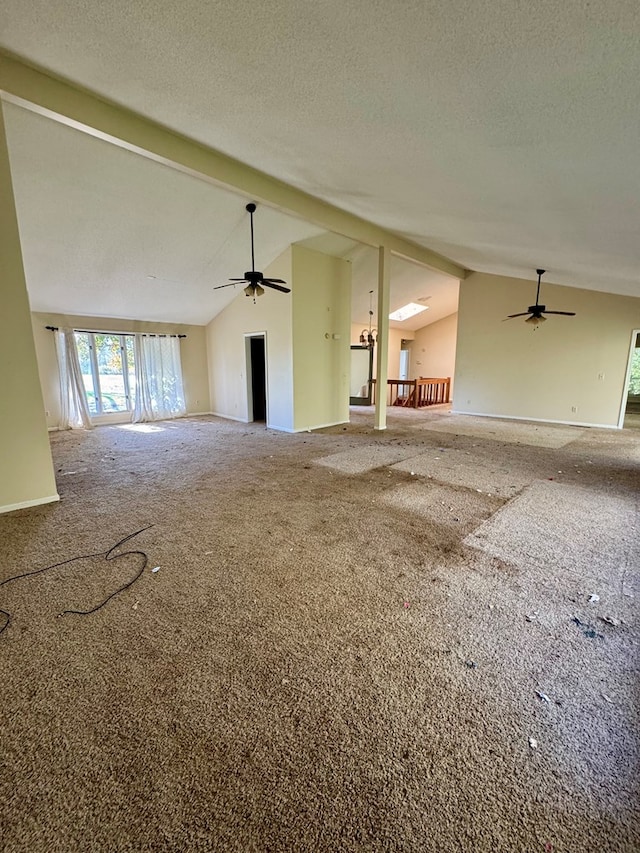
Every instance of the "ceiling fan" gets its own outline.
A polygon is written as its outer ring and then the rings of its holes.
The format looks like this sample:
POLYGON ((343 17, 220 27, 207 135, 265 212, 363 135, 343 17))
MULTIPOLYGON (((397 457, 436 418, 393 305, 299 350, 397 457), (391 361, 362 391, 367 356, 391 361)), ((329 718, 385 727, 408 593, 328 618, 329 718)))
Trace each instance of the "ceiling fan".
POLYGON ((559 311, 553 311, 547 310, 545 305, 538 304, 540 289, 541 277, 545 272, 545 270, 537 269, 538 280, 535 305, 529 306, 526 312, 509 315, 506 319, 529 315, 525 322, 537 325, 546 320, 545 314, 553 314, 571 316, 575 316, 575 312, 559 311))
POLYGON ((244 273, 244 277, 230 279, 228 284, 215 287, 214 289, 219 289, 230 286, 234 286, 238 283, 246 281, 247 285, 244 289, 246 296, 253 297, 255 302, 255 298, 264 294, 264 289, 263 285, 285 293, 291 293, 290 289, 284 286, 286 282, 277 278, 266 278, 261 271, 255 271, 253 215, 256 209, 256 203, 248 203, 246 209, 250 215, 251 241, 251 249, 252 269, 244 273))

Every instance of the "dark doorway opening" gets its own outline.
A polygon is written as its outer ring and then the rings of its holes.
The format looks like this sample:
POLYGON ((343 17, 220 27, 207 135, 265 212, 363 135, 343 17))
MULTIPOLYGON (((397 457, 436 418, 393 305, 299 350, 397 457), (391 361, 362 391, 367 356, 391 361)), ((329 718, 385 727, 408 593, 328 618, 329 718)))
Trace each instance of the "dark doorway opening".
POLYGON ((263 336, 250 338, 251 385, 253 421, 266 421, 266 377, 265 354, 265 340, 263 336))

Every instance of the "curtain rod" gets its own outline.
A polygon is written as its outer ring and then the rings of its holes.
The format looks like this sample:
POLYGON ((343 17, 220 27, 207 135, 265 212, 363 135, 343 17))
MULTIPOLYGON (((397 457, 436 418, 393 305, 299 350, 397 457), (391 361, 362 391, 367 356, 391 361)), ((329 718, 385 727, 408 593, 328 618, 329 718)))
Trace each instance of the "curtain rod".
MULTIPOLYGON (((90 334, 104 334, 127 335, 141 334, 142 336, 159 337, 169 337, 186 338, 187 334, 161 334, 149 333, 127 332, 98 332, 95 330, 90 330, 74 329, 75 332, 90 334)), ((48 325, 45 328, 52 331, 58 331, 60 328, 48 325)))

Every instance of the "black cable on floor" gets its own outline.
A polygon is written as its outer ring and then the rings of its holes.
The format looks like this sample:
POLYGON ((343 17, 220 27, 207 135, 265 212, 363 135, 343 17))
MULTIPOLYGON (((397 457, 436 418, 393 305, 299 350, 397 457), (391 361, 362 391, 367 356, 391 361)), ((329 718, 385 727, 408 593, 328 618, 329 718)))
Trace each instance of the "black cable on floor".
MULTIPOLYGON (((95 612, 101 608, 113 598, 130 587, 140 578, 148 564, 148 555, 140 550, 129 551, 118 554, 113 553, 125 543, 155 525, 149 525, 128 535, 119 541, 108 550, 74 557, 34 571, 24 573, 10 577, 0 582, 0 587, 13 581, 38 575, 59 567, 76 561, 93 557, 104 556, 106 561, 127 555, 139 555, 143 557, 142 565, 133 578, 106 597, 103 601, 96 606, 88 610, 80 610, 68 609, 61 612, 60 616, 68 614, 88 615, 95 612)), ((4 632, 11 622, 11 614, 0 608, 0 614, 6 617, 6 622, 0 629, 0 635, 4 632)))

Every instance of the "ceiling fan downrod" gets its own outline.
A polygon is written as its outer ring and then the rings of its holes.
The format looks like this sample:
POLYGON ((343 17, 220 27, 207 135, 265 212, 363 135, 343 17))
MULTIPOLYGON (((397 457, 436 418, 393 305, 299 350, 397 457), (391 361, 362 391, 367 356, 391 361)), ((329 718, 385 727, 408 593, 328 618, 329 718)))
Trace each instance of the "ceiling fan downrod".
POLYGON ((253 215, 256 209, 256 204, 251 202, 246 205, 246 209, 250 215, 250 223, 251 245, 252 272, 255 272, 254 244, 254 236, 253 215))

